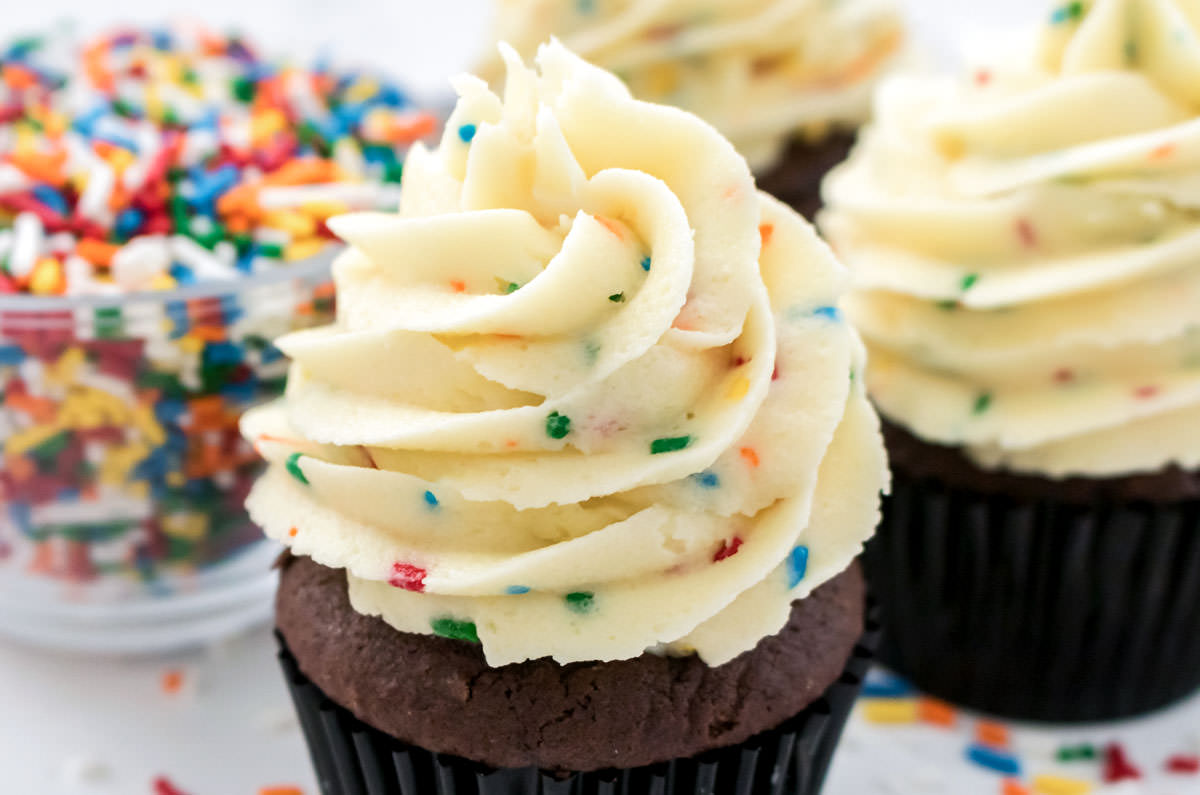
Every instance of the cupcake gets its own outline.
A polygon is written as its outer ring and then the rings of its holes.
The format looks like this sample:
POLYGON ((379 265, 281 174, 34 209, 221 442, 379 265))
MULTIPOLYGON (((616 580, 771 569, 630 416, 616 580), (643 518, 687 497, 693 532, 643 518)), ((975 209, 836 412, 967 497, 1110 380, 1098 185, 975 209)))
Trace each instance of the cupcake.
MULTIPOLYGON (((683 107, 715 125, 749 161, 763 188, 811 219, 820 205, 819 186, 826 173, 846 157, 856 129, 868 119, 871 93, 880 77, 900 64, 906 37, 903 16, 894 0, 853 0, 842 2, 760 0, 738 3, 699 0, 649 4, 615 0, 498 0, 497 35, 527 57, 551 35, 559 36, 572 51, 620 76, 639 99, 683 107)), ((505 73, 497 58, 485 68, 485 75, 495 82, 505 73)))
POLYGON ((855 559, 875 526, 886 469, 877 422, 861 385, 862 347, 834 306, 848 278, 810 227, 784 205, 757 191, 744 159, 710 126, 682 110, 635 101, 619 80, 554 43, 541 49, 536 72, 504 45, 509 78, 503 100, 472 76, 454 81, 460 98, 437 150, 414 147, 407 161, 399 214, 352 214, 329 222, 351 248, 334 264, 339 303, 336 325, 285 337, 277 344, 295 359, 285 400, 246 416, 242 428, 271 464, 247 504, 268 535, 288 545, 276 608, 285 661, 317 769, 337 792, 465 793, 591 791, 630 793, 751 792, 816 792, 862 671, 865 594, 855 559))
POLYGON ((1051 720, 1105 719, 1146 711, 1180 698, 1200 686, 1200 645, 1194 604, 1200 577, 1200 230, 1194 211, 1200 152, 1200 20, 1186 3, 1102 1, 1064 5, 1052 13, 1037 47, 960 80, 896 79, 879 92, 876 119, 852 157, 826 183, 825 231, 858 279, 846 308, 865 336, 873 360, 867 387, 884 417, 896 483, 879 536, 870 547, 868 573, 883 605, 888 634, 886 661, 937 695, 1005 716, 1051 720))

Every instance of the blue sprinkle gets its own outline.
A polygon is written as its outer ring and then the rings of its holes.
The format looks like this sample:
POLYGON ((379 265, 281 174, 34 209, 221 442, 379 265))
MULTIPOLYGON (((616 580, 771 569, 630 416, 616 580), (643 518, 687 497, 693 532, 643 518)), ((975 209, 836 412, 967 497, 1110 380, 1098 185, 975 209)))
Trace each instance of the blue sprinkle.
POLYGON ((982 767, 1003 775, 1017 777, 1021 776, 1021 766, 1018 760, 1010 754, 990 748, 981 744, 975 743, 968 747, 966 754, 968 760, 982 767))
POLYGON ((841 314, 838 308, 834 306, 824 306, 813 310, 813 315, 817 317, 822 317, 832 321, 840 321, 841 317, 841 314))
POLYGON ((169 274, 175 281, 181 285, 188 285, 196 283, 196 279, 191 268, 175 261, 169 268, 169 274))
POLYGON ((432 491, 424 491, 424 499, 427 505, 431 508, 437 508, 439 505, 439 501, 432 491))
POLYGON ((515 585, 511 585, 506 588, 505 593, 511 595, 520 595, 529 593, 531 589, 527 586, 515 585))
POLYGON ((107 114, 107 109, 103 106, 97 105, 76 118, 71 125, 73 129, 86 137, 91 137, 94 131, 94 127, 97 122, 107 114))
POLYGON ((234 187, 240 178, 239 170, 234 165, 226 165, 215 171, 208 173, 193 174, 195 189, 188 203, 194 206, 207 205, 234 187))
POLYGON ((705 471, 692 475, 693 479, 702 487, 706 489, 716 489, 720 484, 719 476, 715 473, 710 471, 705 471))
POLYGON ((20 364, 26 358, 22 349, 14 345, 0 345, 0 366, 15 366, 20 364))
POLYGON ((883 674, 873 671, 864 682, 862 693, 863 698, 902 698, 912 695, 914 690, 910 683, 897 676, 883 674))
POLYGON ((160 423, 172 423, 177 421, 184 416, 187 410, 187 406, 184 401, 176 399, 167 398, 159 400, 155 405, 154 412, 156 417, 160 423))
POLYGON ((125 238, 133 236, 141 226, 144 221, 144 215, 140 210, 131 207, 120 212, 115 219, 115 230, 120 237, 125 238))
POLYGON ((461 140, 465 143, 471 143, 477 132, 477 126, 474 124, 465 124, 459 127, 458 134, 461 140))
POLYGON ((64 215, 68 213, 69 209, 66 201, 58 191, 46 184, 38 184, 32 188, 33 195, 41 202, 46 205, 59 214, 64 215))
POLYGON ((806 577, 809 555, 809 547, 801 545, 794 548, 787 559, 788 583, 789 590, 794 588, 806 577))
POLYGON ((644 271, 648 272, 651 268, 651 256, 645 256, 641 262, 641 266, 644 271))
POLYGON ((9 506, 9 516, 12 523, 26 535, 32 534, 33 530, 32 515, 32 505, 22 502, 12 502, 9 506))

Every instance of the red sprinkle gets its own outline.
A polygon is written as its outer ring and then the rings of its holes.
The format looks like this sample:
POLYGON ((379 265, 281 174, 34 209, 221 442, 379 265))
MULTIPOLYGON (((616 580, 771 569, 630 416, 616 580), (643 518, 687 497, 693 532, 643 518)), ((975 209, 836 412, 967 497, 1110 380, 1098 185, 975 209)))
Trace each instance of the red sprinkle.
POLYGON ((387 582, 394 587, 416 592, 424 592, 425 588, 424 581, 427 574, 426 570, 408 563, 396 562, 393 566, 392 573, 387 582))
POLYGON ((1121 744, 1112 743, 1105 750, 1105 759, 1103 777, 1105 783, 1115 783, 1125 780, 1136 780, 1141 778, 1141 773, 1129 760, 1121 744))
POLYGON ((741 537, 735 535, 731 540, 724 542, 721 548, 714 554, 713 562, 720 562, 736 554, 744 542, 741 537))
POLYGON ((982 87, 990 84, 992 80, 992 73, 986 69, 979 69, 975 75, 975 80, 976 84, 982 87))
POLYGON ((1028 248, 1032 248, 1036 247, 1038 243, 1038 239, 1036 231, 1029 219, 1022 218, 1017 220, 1017 232, 1023 245, 1028 248))
POLYGON ((1056 384, 1065 384, 1073 382, 1075 379, 1075 375, 1074 371, 1068 368, 1061 368, 1055 372, 1053 378, 1056 384))
POLYGON ((1166 763, 1166 769, 1173 773, 1194 775, 1200 772, 1200 757, 1193 755, 1179 754, 1169 758, 1166 763))
POLYGON ((1134 391, 1135 396, 1140 399, 1150 399, 1155 397, 1161 392, 1157 386, 1143 386, 1134 391))
POLYGON ((152 783, 152 787, 154 795, 189 795, 185 792, 177 788, 169 779, 164 776, 159 776, 154 779, 152 783))

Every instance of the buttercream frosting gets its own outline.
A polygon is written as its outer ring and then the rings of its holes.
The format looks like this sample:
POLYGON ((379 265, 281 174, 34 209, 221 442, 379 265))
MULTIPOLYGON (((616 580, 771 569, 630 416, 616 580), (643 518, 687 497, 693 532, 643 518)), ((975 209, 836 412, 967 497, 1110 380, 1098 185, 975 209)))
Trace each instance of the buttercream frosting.
POLYGON ((712 127, 682 110, 635 101, 620 81, 554 43, 541 49, 535 71, 504 46, 509 78, 503 100, 474 76, 454 81, 460 98, 436 150, 415 146, 407 160, 399 214, 360 213, 329 223, 351 247, 334 265, 339 301, 336 325, 286 336, 277 343, 294 360, 286 399, 246 416, 242 428, 271 464, 247 504, 268 535, 324 565, 347 569, 351 604, 403 631, 478 640, 492 666, 550 655, 560 662, 625 659, 645 652, 696 653, 713 666, 733 658, 785 625, 792 602, 847 567, 875 526, 886 470, 876 419, 861 384, 863 346, 834 307, 849 278, 811 228, 789 209, 756 190, 745 161, 712 127))
POLYGON ((1170 465, 1200 468, 1200 87, 1200 4, 1194 0, 1101 0, 1063 5, 1054 10, 1034 53, 976 71, 965 79, 898 78, 882 87, 876 119, 851 159, 827 180, 824 230, 855 274, 857 289, 846 306, 873 352, 869 388, 882 412, 930 441, 961 446, 981 465, 1049 476, 1115 476, 1156 471, 1170 465))

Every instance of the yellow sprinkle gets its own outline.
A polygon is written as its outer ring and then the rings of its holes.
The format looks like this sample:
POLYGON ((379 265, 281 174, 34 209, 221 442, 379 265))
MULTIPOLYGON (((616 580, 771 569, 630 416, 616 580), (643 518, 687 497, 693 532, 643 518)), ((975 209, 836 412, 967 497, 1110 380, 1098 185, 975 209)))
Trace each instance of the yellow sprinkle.
POLYGON ((166 477, 167 484, 172 487, 181 487, 185 484, 187 479, 182 472, 172 471, 167 474, 166 477))
POLYGON ((136 156, 131 152, 123 148, 118 147, 114 147, 108 157, 109 164, 117 174, 119 176, 123 174, 127 168, 135 162, 136 156))
POLYGON ((675 91, 679 84, 679 69, 672 64, 660 64, 650 69, 647 74, 647 93, 651 96, 662 97, 675 91))
POLYGON ((959 160, 966 154, 966 143, 959 137, 949 135, 939 136, 936 140, 936 145, 941 154, 950 160, 959 160))
POLYGON ((43 122, 46 134, 52 137, 56 138, 64 133, 67 127, 67 121, 65 115, 61 113, 53 112, 47 114, 43 122))
POLYGON ((373 97, 379 90, 379 86, 376 80, 369 79, 361 79, 352 86, 347 93, 346 101, 352 103, 358 103, 363 102, 373 97))
POLYGON ((1093 790, 1092 784, 1082 780, 1051 775, 1039 775, 1034 778, 1033 783, 1034 791, 1043 795, 1085 795, 1093 790))
POLYGON ((158 446, 164 444, 166 440, 166 433, 155 417, 153 408, 148 405, 139 405, 133 412, 133 423, 151 445, 158 446))
POLYGON ((65 387, 75 383, 80 369, 86 362, 86 353, 82 347, 71 347, 62 354, 45 372, 46 381, 54 386, 65 387))
POLYGON ((301 205, 300 210, 309 215, 323 219, 350 212, 350 208, 346 203, 330 200, 324 201, 312 201, 301 205))
POLYGON ((326 241, 320 238, 315 237, 305 240, 301 240, 288 245, 284 252, 284 259, 287 261, 294 261, 306 259, 319 253, 326 247, 326 241))
POLYGON ((159 290, 169 290, 175 288, 177 284, 176 280, 166 273, 159 273, 152 279, 151 284, 152 289, 159 290))
POLYGON ((204 514, 196 513, 185 513, 183 514, 169 514, 162 518, 162 527, 165 534, 172 537, 188 541, 197 541, 203 539, 208 532, 208 518, 204 514))
POLYGON ((29 284, 30 292, 36 295, 55 295, 61 293, 65 288, 65 279, 61 264, 54 257, 46 257, 37 261, 31 274, 29 284))
POLYGON ((264 225, 288 232, 295 237, 308 237, 314 235, 317 229, 316 221, 310 216, 302 212, 291 210, 278 210, 264 215, 264 225))
POLYGON ((200 352, 205 347, 205 342, 197 336, 189 334, 176 341, 176 345, 183 351, 189 354, 195 354, 200 352))
POLYGON ((872 699, 864 702, 864 715, 870 723, 891 724, 912 723, 917 721, 919 712, 917 699, 872 699))
POLYGON ((27 126, 16 126, 16 143, 15 148, 16 154, 21 155, 31 154, 37 150, 37 136, 35 132, 27 126))
POLYGON ((7 455, 18 456, 37 446, 59 432, 60 428, 56 423, 55 425, 48 425, 34 426, 18 432, 10 436, 4 444, 4 451, 7 455))
POLYGON ((281 111, 275 108, 271 108, 255 114, 251 120, 251 140, 258 145, 264 143, 287 126, 287 120, 281 111))
POLYGON ((741 376, 732 382, 726 394, 726 398, 733 401, 739 401, 747 396, 750 386, 750 382, 748 378, 741 376))

